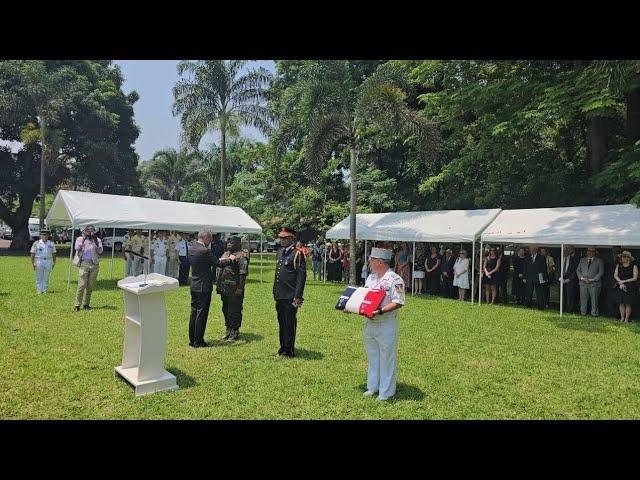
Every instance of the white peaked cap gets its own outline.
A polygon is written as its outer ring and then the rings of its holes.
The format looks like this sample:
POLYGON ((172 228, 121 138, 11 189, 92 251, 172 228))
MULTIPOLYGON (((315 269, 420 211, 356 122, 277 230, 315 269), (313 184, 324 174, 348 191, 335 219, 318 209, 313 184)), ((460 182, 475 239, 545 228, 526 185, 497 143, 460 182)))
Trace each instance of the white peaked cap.
POLYGON ((391 250, 387 249, 374 247, 371 251, 370 256, 372 258, 377 258, 390 261, 392 258, 393 253, 391 250))

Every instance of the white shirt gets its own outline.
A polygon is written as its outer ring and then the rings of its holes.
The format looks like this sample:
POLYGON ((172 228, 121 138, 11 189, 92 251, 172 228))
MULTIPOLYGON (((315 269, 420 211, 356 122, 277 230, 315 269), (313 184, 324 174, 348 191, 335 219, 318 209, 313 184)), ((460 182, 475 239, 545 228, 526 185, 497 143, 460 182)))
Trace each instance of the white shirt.
MULTIPOLYGON (((385 290, 386 294, 379 308, 383 308, 391 302, 402 305, 405 305, 405 296, 404 283, 401 277, 389 268, 385 274, 379 280, 375 272, 370 273, 365 282, 365 287, 370 288, 380 288, 385 290)), ((397 309, 390 312, 375 316, 373 321, 380 320, 380 321, 397 318, 397 309)))
POLYGON ((45 243, 43 240, 36 240, 32 245, 30 252, 31 253, 35 254, 35 259, 50 260, 56 252, 55 244, 51 240, 47 240, 45 243))
POLYGON ((162 256, 166 256, 166 240, 156 239, 152 244, 152 248, 154 252, 155 255, 162 256))
POLYGON ((181 239, 178 243, 176 247, 179 256, 187 256, 187 241, 183 239, 181 239))

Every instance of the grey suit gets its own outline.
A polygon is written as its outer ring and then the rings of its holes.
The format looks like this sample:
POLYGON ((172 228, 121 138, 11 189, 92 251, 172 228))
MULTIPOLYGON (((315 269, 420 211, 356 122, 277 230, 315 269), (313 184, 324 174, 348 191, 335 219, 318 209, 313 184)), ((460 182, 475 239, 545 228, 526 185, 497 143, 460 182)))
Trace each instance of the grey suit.
POLYGON ((594 317, 599 315, 599 298, 602 285, 602 278, 604 274, 604 264, 602 259, 598 257, 593 257, 589 266, 589 258, 585 257, 580 260, 576 273, 579 280, 580 290, 580 309, 582 315, 586 315, 589 301, 591 301, 591 313, 594 317), (595 280, 591 283, 585 283, 584 278, 591 278, 595 280))

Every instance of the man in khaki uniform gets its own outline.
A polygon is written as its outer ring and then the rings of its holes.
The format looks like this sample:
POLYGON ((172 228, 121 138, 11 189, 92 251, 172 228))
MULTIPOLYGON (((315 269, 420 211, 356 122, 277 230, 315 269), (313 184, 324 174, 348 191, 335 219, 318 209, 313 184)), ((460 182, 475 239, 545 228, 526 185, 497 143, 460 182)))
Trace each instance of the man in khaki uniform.
POLYGON ((122 249, 123 249, 125 261, 125 277, 133 276, 133 266, 135 257, 130 253, 132 244, 132 238, 134 234, 133 230, 128 230, 123 239, 122 249))
POLYGON ((175 231, 171 231, 167 239, 167 260, 166 275, 176 279, 178 279, 179 271, 179 265, 178 256, 177 245, 180 239, 177 235, 175 231))
MULTIPOLYGON (((140 255, 144 254, 146 242, 144 237, 141 233, 140 230, 136 230, 135 235, 131 239, 131 251, 140 255)), ((132 274, 135 276, 143 274, 144 263, 144 259, 139 256, 133 255, 132 274)))

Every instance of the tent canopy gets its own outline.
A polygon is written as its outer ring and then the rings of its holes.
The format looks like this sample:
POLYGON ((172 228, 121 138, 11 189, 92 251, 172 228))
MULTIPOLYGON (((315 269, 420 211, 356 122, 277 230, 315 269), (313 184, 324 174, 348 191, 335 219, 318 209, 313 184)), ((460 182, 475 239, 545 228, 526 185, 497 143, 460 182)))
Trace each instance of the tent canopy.
POLYGON ((261 233, 263 229, 245 211, 238 207, 188 203, 128 196, 103 194, 87 192, 59 190, 45 221, 48 226, 82 226, 91 224, 96 227, 111 228, 151 229, 185 231, 198 231, 206 228, 218 232, 261 233))
POLYGON ((602 246, 614 246, 621 245, 629 247, 640 247, 640 209, 630 204, 614 205, 506 210, 504 210, 481 235, 482 241, 489 243, 538 243, 550 246, 557 246, 563 244, 581 246, 589 245, 602 246))
MULTIPOLYGON (((478 236, 500 213, 500 209, 485 209, 481 210, 457 210, 433 211, 356 214, 356 239, 361 240, 423 242, 473 242, 478 236)), ((349 216, 328 231, 325 237, 331 239, 349 239, 349 216)))

